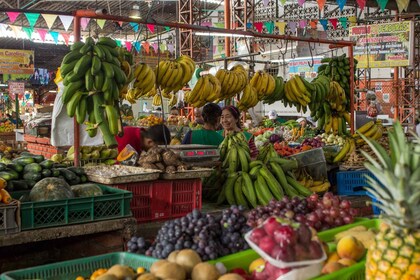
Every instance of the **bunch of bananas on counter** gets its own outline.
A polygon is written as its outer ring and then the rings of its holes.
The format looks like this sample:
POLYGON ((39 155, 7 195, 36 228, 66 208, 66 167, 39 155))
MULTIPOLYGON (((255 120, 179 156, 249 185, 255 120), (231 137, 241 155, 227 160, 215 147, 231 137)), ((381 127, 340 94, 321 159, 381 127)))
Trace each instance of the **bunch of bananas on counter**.
POLYGON ((263 103, 266 104, 272 104, 277 101, 283 100, 285 96, 285 82, 283 78, 281 77, 274 77, 275 81, 275 88, 272 94, 269 95, 264 97, 263 99, 263 103))
POLYGON ((321 192, 326 192, 331 186, 328 180, 321 180, 317 181, 312 178, 312 176, 307 173, 305 169, 300 168, 295 171, 294 174, 296 177, 298 182, 312 192, 320 193, 321 192))
POLYGON ((381 138, 383 134, 384 129, 381 121, 377 119, 375 123, 375 121, 370 121, 363 125, 363 126, 356 130, 356 132, 353 136, 353 137, 356 141, 356 146, 361 146, 365 144, 365 140, 359 135, 362 135, 369 139, 377 140, 381 138))
POLYGON ((276 86, 276 82, 273 76, 272 76, 268 73, 264 71, 257 71, 252 77, 250 81, 250 85, 256 88, 259 100, 263 100, 264 98, 268 98, 269 96, 273 94, 276 86))
POLYGON ((356 149, 356 145, 355 140, 349 137, 348 137, 344 143, 343 147, 341 149, 338 154, 334 157, 333 162, 334 163, 343 162, 341 161, 347 160, 347 159, 356 149))
POLYGON ((306 114, 308 104, 312 101, 311 100, 316 93, 314 93, 315 89, 314 85, 311 84, 302 78, 298 75, 294 75, 291 79, 286 82, 285 87, 285 96, 288 102, 294 104, 297 108, 298 112, 302 111, 306 114))
POLYGON ((175 60, 168 60, 160 61, 158 65, 155 70, 156 78, 156 82, 157 86, 168 93, 173 92, 175 93, 182 89, 191 79, 196 67, 195 63, 188 55, 182 55, 175 60))
POLYGON ((219 69, 216 74, 216 78, 219 80, 221 87, 220 97, 215 101, 219 101, 231 98, 238 94, 245 89, 245 87, 248 83, 248 73, 242 65, 236 65, 230 70, 223 69, 219 69))
POLYGON ((184 98, 185 102, 192 105, 193 107, 198 108, 204 106, 208 102, 213 102, 217 100, 222 100, 221 93, 221 85, 218 79, 214 76, 210 74, 205 75, 200 77, 197 82, 192 91, 185 92, 184 98))
POLYGON ((88 114, 87 131, 91 137, 95 136, 98 128, 101 130, 106 146, 116 146, 115 135, 122 131, 122 125, 120 117, 119 102, 120 90, 124 88, 128 82, 126 74, 121 68, 120 56, 116 43, 113 39, 106 37, 100 37, 96 43, 93 38, 88 37, 85 42, 77 42, 71 46, 71 51, 63 59, 60 69, 61 75, 63 78, 64 89, 62 97, 63 102, 66 106, 68 116, 75 117, 79 124, 84 123, 88 114))

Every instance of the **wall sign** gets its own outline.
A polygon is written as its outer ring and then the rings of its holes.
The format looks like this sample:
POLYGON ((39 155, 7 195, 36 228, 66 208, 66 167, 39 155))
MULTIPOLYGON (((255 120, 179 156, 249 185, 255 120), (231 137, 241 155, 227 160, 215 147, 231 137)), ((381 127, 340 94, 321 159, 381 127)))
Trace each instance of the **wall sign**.
POLYGON ((351 27, 349 35, 351 40, 355 41, 356 45, 354 49, 354 56, 359 62, 357 66, 359 68, 385 68, 401 66, 408 66, 412 65, 413 59, 412 43, 414 40, 414 29, 412 21, 404 21, 402 22, 397 22, 351 27))
POLYGON ((312 64, 312 58, 301 58, 293 59, 288 62, 289 68, 289 78, 295 75, 299 75, 304 78, 310 81, 316 77, 318 68, 321 64, 321 59, 323 58, 318 57, 314 57, 313 62, 312 68, 308 65, 312 64))
POLYGON ((34 74, 34 51, 21 50, 9 49, 0 49, 0 74, 34 74))
POLYGON ((19 98, 23 98, 22 97, 25 92, 25 83, 23 82, 10 82, 8 83, 9 89, 9 96, 11 96, 14 100, 15 96, 19 96, 19 98))

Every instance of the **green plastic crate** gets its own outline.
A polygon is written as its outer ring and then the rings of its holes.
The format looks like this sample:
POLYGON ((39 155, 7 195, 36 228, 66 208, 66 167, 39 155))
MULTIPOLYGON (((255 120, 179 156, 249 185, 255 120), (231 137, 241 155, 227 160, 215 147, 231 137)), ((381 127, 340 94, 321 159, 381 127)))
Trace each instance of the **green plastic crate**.
POLYGON ((378 219, 362 219, 364 220, 359 220, 354 223, 351 224, 338 227, 324 231, 318 233, 318 237, 323 241, 326 242, 330 242, 334 241, 334 236, 339 233, 347 230, 356 226, 364 226, 369 229, 370 228, 379 228, 380 220, 378 219))
MULTIPOLYGON (((38 202, 21 202, 21 227, 22 231, 35 229, 61 226, 65 225, 86 223, 96 221, 107 220, 131 216, 130 203, 132 197, 132 193, 128 191, 110 187, 109 186, 99 185, 105 195, 100 196, 66 199, 62 200, 38 202)), ((22 195, 22 191, 18 193, 12 193, 12 196, 17 199, 22 195)))
POLYGON ((29 268, 12 271, 3 273, 0 277, 1 280, 16 280, 31 279, 54 280, 74 280, 78 275, 87 278, 96 270, 100 268, 108 268, 116 264, 126 265, 135 269, 139 267, 143 267, 149 270, 151 266, 157 259, 141 255, 130 253, 122 252, 120 253, 113 253, 90 257, 61 262, 29 268))

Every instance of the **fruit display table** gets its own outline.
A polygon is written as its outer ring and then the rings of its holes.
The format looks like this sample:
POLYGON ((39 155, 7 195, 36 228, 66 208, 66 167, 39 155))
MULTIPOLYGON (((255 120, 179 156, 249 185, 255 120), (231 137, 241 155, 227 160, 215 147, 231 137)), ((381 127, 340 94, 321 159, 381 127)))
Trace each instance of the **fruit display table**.
POLYGON ((63 153, 67 150, 67 147, 56 147, 51 145, 50 142, 50 138, 44 137, 37 137, 32 135, 26 134, 25 133, 24 138, 24 139, 28 144, 27 143, 27 148, 30 153, 38 155, 42 155, 47 158, 51 158, 54 154, 63 153))
POLYGON ((0 237, 0 271, 4 272, 21 268, 30 267, 60 261, 115 252, 124 251, 124 243, 137 231, 135 218, 124 218, 84 224, 34 230, 21 232, 16 234, 8 235, 0 237))

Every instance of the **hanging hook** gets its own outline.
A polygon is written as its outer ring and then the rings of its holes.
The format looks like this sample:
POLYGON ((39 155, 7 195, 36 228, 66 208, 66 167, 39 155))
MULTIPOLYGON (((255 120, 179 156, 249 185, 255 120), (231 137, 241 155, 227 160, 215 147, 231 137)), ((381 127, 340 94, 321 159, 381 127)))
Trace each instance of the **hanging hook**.
POLYGON ((313 52, 312 54, 313 49, 314 49, 316 48, 312 48, 310 42, 308 42, 308 45, 310 53, 311 58, 311 62, 308 61, 308 66, 312 68, 314 65, 314 61, 313 52))

